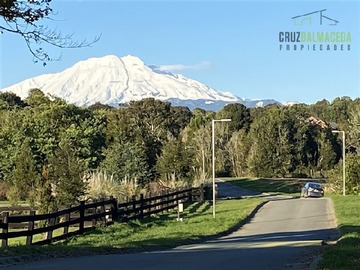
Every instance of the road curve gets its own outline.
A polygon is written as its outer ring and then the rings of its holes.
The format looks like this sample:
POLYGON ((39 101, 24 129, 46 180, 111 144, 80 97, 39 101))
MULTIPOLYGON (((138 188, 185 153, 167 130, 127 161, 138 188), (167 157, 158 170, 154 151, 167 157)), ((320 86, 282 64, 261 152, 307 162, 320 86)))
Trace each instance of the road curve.
POLYGON ((90 256, 39 261, 14 266, 5 269, 12 270, 41 270, 45 269, 58 270, 78 270, 82 269, 91 270, 99 269, 114 270, 124 269, 129 270, 134 269, 155 270, 170 269, 174 270, 193 269, 201 270, 218 269, 232 270, 239 269, 309 269, 314 259, 321 250, 321 241, 335 238, 337 234, 334 213, 330 199, 324 198, 309 198, 307 199, 283 199, 270 201, 262 207, 251 221, 239 230, 227 236, 200 244, 182 246, 166 251, 135 254, 121 254, 90 256))

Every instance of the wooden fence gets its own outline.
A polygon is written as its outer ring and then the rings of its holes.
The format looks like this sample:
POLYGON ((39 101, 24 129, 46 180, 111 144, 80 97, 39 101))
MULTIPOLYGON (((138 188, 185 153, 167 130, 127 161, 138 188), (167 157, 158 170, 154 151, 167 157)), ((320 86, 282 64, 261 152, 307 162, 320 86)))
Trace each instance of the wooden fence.
POLYGON ((81 234, 88 230, 94 229, 99 222, 105 226, 115 221, 119 221, 124 222, 135 219, 140 219, 177 207, 179 202, 191 201, 193 200, 204 201, 204 187, 199 188, 193 188, 185 189, 153 197, 145 198, 142 194, 138 200, 134 196, 129 202, 118 204, 116 199, 103 200, 90 203, 80 202, 80 205, 63 209, 54 213, 44 214, 38 214, 34 211, 30 211, 30 215, 9 215, 9 212, 3 212, 0 222, 1 234, 0 232, 1 247, 8 247, 8 239, 22 237, 26 237, 26 245, 31 245, 35 244, 39 245, 48 244, 52 242, 62 240, 75 235, 81 234), (45 234, 44 239, 36 242, 33 241, 33 236, 38 234, 45 234), (57 236, 53 236, 53 232, 58 229, 62 229, 62 233, 57 236), (22 225, 23 230, 13 231, 9 228, 18 227, 22 225), (70 226, 77 229, 69 232, 70 226))

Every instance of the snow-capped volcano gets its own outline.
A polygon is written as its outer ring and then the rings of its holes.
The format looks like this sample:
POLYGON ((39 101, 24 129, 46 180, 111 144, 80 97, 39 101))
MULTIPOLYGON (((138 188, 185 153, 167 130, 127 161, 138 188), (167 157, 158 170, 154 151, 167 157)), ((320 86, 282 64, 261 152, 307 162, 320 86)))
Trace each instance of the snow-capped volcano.
POLYGON ((9 87, 1 89, 2 93, 6 91, 15 93, 23 99, 27 97, 29 90, 33 88, 39 88, 45 93, 65 99, 68 103, 73 103, 79 106, 87 106, 97 102, 114 106, 134 100, 139 100, 150 97, 162 100, 167 100, 177 105, 184 105, 191 108, 200 107, 207 109, 219 109, 223 106, 229 103, 239 102, 249 107, 262 106, 271 103, 278 103, 273 100, 256 100, 242 99, 229 92, 224 93, 216 90, 204 84, 179 74, 175 74, 161 70, 155 66, 147 66, 140 58, 129 55, 122 57, 118 57, 113 55, 110 55, 99 58, 92 58, 77 63, 71 67, 59 73, 43 75, 28 79, 9 87))
POLYGON ((174 99, 185 100, 211 100, 215 101, 219 100, 231 102, 238 101, 237 97, 230 93, 222 93, 199 82, 188 78, 184 76, 158 70, 156 66, 146 66, 139 58, 129 55, 121 58, 113 55, 109 55, 101 58, 92 58, 77 63, 71 67, 60 73, 43 75, 28 79, 12 86, 0 90, 13 92, 22 98, 26 98, 30 88, 40 88, 44 93, 54 95, 63 98, 69 102, 80 106, 85 105, 90 105, 96 102, 100 102, 104 104, 115 105, 128 102, 132 100, 139 100, 149 97, 153 97, 162 100, 174 99))

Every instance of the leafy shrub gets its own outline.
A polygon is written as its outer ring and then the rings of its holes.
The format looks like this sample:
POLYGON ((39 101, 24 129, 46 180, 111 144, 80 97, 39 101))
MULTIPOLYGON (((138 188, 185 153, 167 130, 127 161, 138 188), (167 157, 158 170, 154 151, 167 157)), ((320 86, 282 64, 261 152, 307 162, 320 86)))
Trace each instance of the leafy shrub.
POLYGON ((21 200, 21 191, 15 186, 10 186, 7 191, 6 196, 12 206, 14 206, 18 205, 20 200, 21 200))
MULTIPOLYGON (((347 154, 345 161, 345 176, 346 194, 360 194, 360 154, 347 154)), ((336 193, 341 193, 343 185, 343 164, 341 159, 340 162, 335 166, 333 170, 328 171, 326 175, 328 179, 327 187, 329 192, 336 193)))
POLYGON ((7 200, 7 196, 6 195, 8 191, 9 187, 9 184, 3 181, 0 181, 0 200, 7 200))

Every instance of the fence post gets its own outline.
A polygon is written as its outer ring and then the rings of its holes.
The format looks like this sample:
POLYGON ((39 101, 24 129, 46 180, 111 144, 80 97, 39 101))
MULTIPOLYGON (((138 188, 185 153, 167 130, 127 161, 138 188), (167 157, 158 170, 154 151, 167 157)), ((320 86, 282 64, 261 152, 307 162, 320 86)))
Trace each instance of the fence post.
POLYGON ((136 216, 137 212, 136 214, 136 197, 134 194, 132 197, 132 207, 133 217, 136 216))
POLYGON ((205 198, 204 197, 204 186, 202 183, 200 186, 200 202, 203 202, 205 198))
MULTIPOLYGON (((70 221, 70 210, 71 206, 72 205, 68 206, 68 213, 65 214, 65 218, 64 222, 66 222, 66 223, 70 221)), ((67 223, 64 227, 63 234, 66 235, 67 235, 69 230, 69 226, 67 223)))
POLYGON ((56 218, 54 217, 52 218, 50 218, 49 223, 50 230, 47 232, 47 236, 46 239, 50 241, 48 242, 51 242, 53 233, 53 229, 51 227, 55 225, 56 218))
POLYGON ((172 199, 177 199, 175 200, 171 203, 171 206, 175 206, 175 208, 178 204, 179 203, 179 199, 178 199, 180 194, 177 193, 181 190, 180 189, 179 187, 175 189, 172 196, 169 197, 169 199, 174 200, 172 199))
POLYGON ((80 214, 79 229, 79 233, 82 234, 83 234, 84 230, 84 225, 85 209, 85 201, 81 201, 80 204, 80 211, 79 209, 80 214))
MULTIPOLYGON (((92 228, 95 228, 96 226, 97 220, 94 216, 92 219, 92 228)), ((93 207, 93 215, 96 215, 97 213, 97 207, 95 207, 97 206, 93 207)), ((92 201, 95 203, 98 201, 96 200, 92 201)))
POLYGON ((144 195, 142 194, 140 194, 140 219, 143 219, 144 203, 144 195))
MULTIPOLYGON (((33 235, 32 230, 33 232, 35 225, 34 227, 35 223, 34 220, 30 220, 28 224, 28 231, 31 233, 27 236, 26 241, 26 245, 31 245, 32 243, 33 235)), ((32 210, 30 212, 30 216, 34 217, 36 211, 32 210)))
POLYGON ((3 225, 2 234, 3 234, 5 238, 3 239, 2 240, 2 247, 7 247, 8 245, 8 240, 7 236, 9 224, 9 212, 3 212, 2 215, 2 221, 3 225))
MULTIPOLYGON (((176 201, 174 201, 174 205, 176 205, 176 207, 179 203, 179 196, 180 194, 176 194, 176 196, 174 193, 173 198, 175 199, 176 197, 176 201)), ((176 192, 178 192, 182 189, 178 188, 177 187, 176 192)), ((181 193, 181 197, 183 194, 181 193)))
POLYGON ((164 190, 162 190, 161 193, 161 213, 164 213, 166 207, 169 200, 168 197, 169 199, 169 195, 167 192, 166 194, 164 190))
POLYGON ((100 212, 101 214, 101 220, 104 224, 105 226, 107 225, 105 213, 106 213, 105 208, 104 198, 101 198, 100 212))
POLYGON ((188 199, 191 203, 193 200, 193 188, 190 188, 188 196, 189 196, 188 199))
POLYGON ((112 220, 113 222, 117 221, 118 217, 118 206, 117 199, 113 198, 112 199, 112 220))

